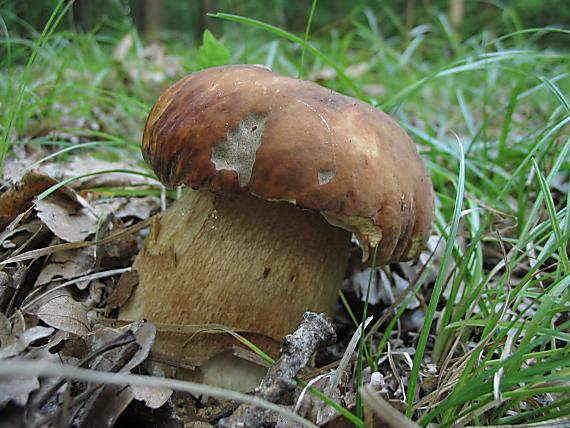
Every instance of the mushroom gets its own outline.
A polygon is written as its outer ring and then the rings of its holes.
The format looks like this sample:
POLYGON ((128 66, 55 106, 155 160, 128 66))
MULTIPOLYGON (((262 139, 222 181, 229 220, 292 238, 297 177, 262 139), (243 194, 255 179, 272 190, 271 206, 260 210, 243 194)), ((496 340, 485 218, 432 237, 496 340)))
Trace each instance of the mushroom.
MULTIPOLYGON (((388 115, 370 105, 307 81, 281 76, 260 65, 234 65, 203 70, 183 78, 165 91, 153 107, 144 130, 142 154, 164 184, 171 188, 184 184, 191 188, 153 223, 148 238, 133 267, 138 273, 139 285, 120 313, 121 319, 142 319, 175 325, 220 324, 251 333, 269 347, 294 330, 306 310, 332 316, 347 263, 352 233, 357 237, 366 262, 377 245, 377 265, 415 259, 424 246, 433 222, 434 195, 431 181, 411 139, 388 115)), ((248 366, 241 371, 254 373, 252 381, 232 381, 220 370, 230 366, 232 342, 213 334, 182 345, 174 340, 160 344, 161 353, 199 368, 195 374, 200 381, 245 390, 264 374, 248 366)))

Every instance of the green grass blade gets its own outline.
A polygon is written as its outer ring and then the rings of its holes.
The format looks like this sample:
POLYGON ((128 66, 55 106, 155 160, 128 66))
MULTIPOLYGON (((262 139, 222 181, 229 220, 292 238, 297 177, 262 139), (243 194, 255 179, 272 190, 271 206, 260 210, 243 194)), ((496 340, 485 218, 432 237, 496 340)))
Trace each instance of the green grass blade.
POLYGON ((41 48, 51 36, 60 22, 74 2, 67 2, 60 0, 51 15, 41 34, 34 45, 34 47, 22 74, 17 92, 9 107, 9 112, 2 126, 3 130, 0 139, 0 175, 3 171, 4 163, 10 144, 14 123, 21 109, 28 80, 30 76, 32 66, 36 59, 41 48))
POLYGON ((371 103, 371 101, 353 80, 346 75, 343 70, 339 67, 335 61, 307 42, 307 43, 301 38, 291 33, 267 23, 253 19, 231 14, 223 13, 213 13, 207 15, 214 18, 225 19, 231 21, 242 23, 270 32, 278 36, 296 43, 301 46, 316 57, 320 59, 335 70, 341 80, 349 87, 353 90, 357 97, 366 102, 371 103))
POLYGON ((300 79, 304 78, 304 67, 305 61, 306 45, 308 44, 308 40, 312 21, 317 4, 317 0, 313 0, 306 26, 303 40, 304 44, 302 48, 301 59, 299 71, 298 76, 300 79))
POLYGON ((447 269, 450 263, 459 225, 464 196, 465 180, 465 162, 463 148, 460 140, 458 138, 459 156, 459 174, 457 184, 457 190, 453 214, 444 252, 432 294, 425 317, 424 325, 421 331, 413 362, 413 367, 410 375, 408 387, 408 393, 406 398, 407 404, 407 416, 411 417, 415 393, 419 378, 419 374, 425 353, 427 342, 441 294, 442 293, 447 269))
MULTIPOLYGON (((534 158, 533 159, 533 164, 539 184, 547 209, 549 215, 552 228, 555 238, 560 241, 562 237, 562 233, 559 221, 558 220, 553 198, 546 180, 534 158)), ((567 251, 567 245, 562 245, 558 247, 560 259, 562 264, 563 274, 567 274, 570 273, 570 264, 567 251)))
POLYGON ((114 173, 121 173, 134 175, 152 179, 156 180, 158 183, 158 179, 154 175, 140 171, 135 170, 123 169, 108 169, 110 170, 105 170, 82 174, 61 181, 43 192, 37 196, 37 200, 40 201, 46 198, 60 188, 68 184, 83 178, 94 176, 107 174, 114 173))

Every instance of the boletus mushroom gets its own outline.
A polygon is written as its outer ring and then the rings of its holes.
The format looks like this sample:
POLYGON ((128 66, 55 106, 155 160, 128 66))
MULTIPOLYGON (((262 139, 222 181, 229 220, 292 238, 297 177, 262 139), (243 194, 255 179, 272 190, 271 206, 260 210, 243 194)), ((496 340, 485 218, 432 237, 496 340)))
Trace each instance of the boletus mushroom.
MULTIPOLYGON (((377 265, 415 259, 424 246, 433 222, 434 195, 431 181, 411 139, 388 115, 370 105, 307 81, 281 76, 260 65, 236 65, 209 69, 191 74, 164 91, 152 109, 144 130, 142 154, 165 185, 171 188, 186 184, 190 189, 152 224, 146 244, 134 263, 140 283, 119 315, 125 319, 142 319, 176 325, 219 324, 280 342, 284 335, 294 331, 305 311, 321 312, 332 316, 347 263, 352 232, 360 243, 364 260, 369 260, 377 245, 377 265)), ((192 342, 163 344, 160 350, 170 357, 198 367, 198 381, 245 390, 255 385, 262 372, 257 371, 251 381, 230 378, 225 371, 230 365, 231 345, 214 334, 192 342)), ((256 372, 248 365, 244 372, 256 372)))

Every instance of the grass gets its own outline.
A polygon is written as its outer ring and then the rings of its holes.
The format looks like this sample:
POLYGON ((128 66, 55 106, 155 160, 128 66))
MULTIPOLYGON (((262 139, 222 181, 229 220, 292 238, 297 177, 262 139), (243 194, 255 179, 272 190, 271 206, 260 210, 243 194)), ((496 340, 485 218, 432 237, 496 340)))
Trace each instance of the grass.
MULTIPOLYGON (((428 275, 421 275, 407 299, 359 354, 366 355, 370 366, 376 367, 414 293, 428 298, 425 326, 418 336, 407 339, 416 349, 406 391, 407 415, 422 426, 435 422, 438 426, 510 424, 540 422, 570 416, 570 357, 569 284, 570 198, 567 187, 570 159, 569 50, 550 48, 541 38, 555 34, 567 43, 570 33, 560 28, 520 28, 511 10, 504 9, 501 34, 485 30, 462 40, 449 26, 445 14, 435 13, 428 27, 417 27, 408 32, 398 16, 387 8, 375 12, 366 8, 343 18, 338 28, 310 34, 310 18, 303 37, 254 18, 218 13, 214 17, 235 24, 226 26, 221 40, 231 52, 231 62, 271 63, 276 71, 293 76, 325 76, 320 83, 374 104, 394 115, 417 143, 432 175, 438 201, 434 234, 440 237, 444 256, 431 258, 429 267, 438 272, 435 284, 427 283, 428 275), (438 386, 432 393, 417 394, 427 362, 438 364, 438 386), (400 33, 386 37, 379 29, 378 23, 388 19, 400 33), (247 27, 247 49, 237 42, 247 27), (349 73, 349 66, 365 64, 361 73, 349 73)), ((196 68, 196 51, 173 39, 167 39, 167 51, 172 57, 173 71, 162 67, 132 28, 110 35, 57 32, 57 24, 66 13, 62 1, 43 30, 29 39, 3 37, 5 56, 0 70, 1 128, 0 162, 22 148, 38 145, 51 148, 37 164, 55 159, 65 160, 71 153, 96 150, 109 158, 125 156, 140 158, 137 148, 146 114, 162 87, 196 68), (34 137, 39 129, 43 128, 80 137, 80 144, 58 137, 34 137), (118 61, 112 54, 126 33, 131 35, 133 47, 118 61), (70 119, 96 122, 97 128, 66 126, 70 119), (155 70, 164 80, 145 80, 144 71, 155 70)), ((120 193, 123 188, 105 190, 120 193)))

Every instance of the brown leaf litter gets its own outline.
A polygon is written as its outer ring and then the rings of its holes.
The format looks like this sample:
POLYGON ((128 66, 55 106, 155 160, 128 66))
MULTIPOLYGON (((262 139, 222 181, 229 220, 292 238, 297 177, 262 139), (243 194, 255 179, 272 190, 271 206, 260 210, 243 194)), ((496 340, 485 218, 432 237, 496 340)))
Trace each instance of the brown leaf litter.
MULTIPOLYGON (((171 326, 154 326, 149 323, 121 323, 101 316, 112 317, 127 300, 139 281, 131 265, 143 242, 145 229, 161 204, 157 196, 101 198, 91 189, 107 185, 149 184, 148 180, 140 180, 128 175, 93 176, 98 180, 77 180, 58 188, 47 196, 45 192, 58 184, 57 180, 40 171, 29 171, 9 190, 0 196, 0 216, 4 229, 0 234, 2 254, 0 277, 0 358, 48 359, 54 362, 112 372, 135 371, 157 375, 164 374, 172 364, 192 368, 193 362, 183 363, 163 360, 160 350, 163 340, 174 340, 182 347, 189 346, 200 347, 201 335, 206 334, 243 344, 247 338, 260 346, 264 339, 220 326, 187 326, 173 330, 171 326)), ((164 388, 124 387, 42 378, 4 379, 0 385, 0 407, 9 420, 24 420, 33 427, 57 422, 61 426, 123 426, 126 418, 155 426, 211 426, 234 412, 238 404, 176 393, 164 388)), ((304 368, 300 374, 311 386, 319 389, 343 406, 353 410, 355 403, 355 348, 347 343, 356 330, 345 314, 339 313, 335 319, 340 341, 316 358, 325 369, 304 368)), ((401 407, 405 396, 413 349, 408 349, 406 340, 394 338, 378 372, 365 371, 364 380, 395 407, 401 407)), ((387 306, 390 313, 408 296, 420 271, 403 266, 390 273, 378 270, 374 272, 373 311, 387 306)), ((321 426, 342 427, 344 420, 338 413, 315 398, 304 389, 289 382, 293 392, 276 399, 321 426)), ((355 264, 345 284, 345 293, 357 307, 371 271, 355 264)), ((419 332, 423 318, 422 299, 413 303, 414 319, 405 326, 399 326, 398 332, 419 332)), ((257 355, 237 346, 236 355, 264 365, 257 355)), ((102 167, 99 161, 91 160, 83 165, 102 167)), ((60 179, 70 175, 58 166, 60 179)), ((381 325, 382 321, 370 330, 372 335, 381 325)), ((365 418, 373 419, 368 410, 365 418)), ((380 426, 375 418, 373 426, 380 426)))
MULTIPOLYGON (((147 226, 141 219, 147 219, 159 205, 158 199, 151 204, 150 197, 123 199, 114 212, 101 217, 106 207, 97 200, 86 200, 70 187, 58 185, 58 181, 41 171, 28 171, 20 181, 0 196, 0 218, 3 230, 0 234, 2 253, 0 276, 0 359, 46 359, 54 362, 107 371, 130 371, 147 359, 155 337, 155 329, 150 323, 138 322, 116 329, 97 324, 99 315, 105 311, 107 296, 121 275, 130 271, 130 266, 142 240, 134 236, 147 226)), ((170 391, 163 390, 119 388, 101 385, 70 382, 63 379, 23 378, 3 378, 0 382, 0 410, 8 421, 23 421, 28 426, 42 426, 56 422, 62 426, 112 426, 127 406, 134 400, 141 400, 151 407, 161 406, 170 395, 170 391)))

